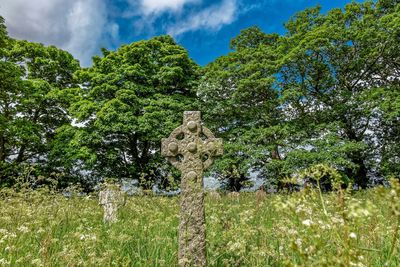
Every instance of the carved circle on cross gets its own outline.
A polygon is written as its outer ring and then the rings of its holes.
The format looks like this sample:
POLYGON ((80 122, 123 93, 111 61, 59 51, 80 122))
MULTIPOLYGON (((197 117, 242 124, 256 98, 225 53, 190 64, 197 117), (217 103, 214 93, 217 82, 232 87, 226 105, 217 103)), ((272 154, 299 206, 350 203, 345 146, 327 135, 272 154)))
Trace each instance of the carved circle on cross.
POLYGON ((168 146, 169 150, 174 153, 176 153, 178 150, 178 146, 177 144, 173 142, 174 143, 170 143, 168 146))
POLYGON ((197 150, 197 146, 195 142, 190 142, 187 146, 187 150, 191 152, 191 153, 195 153, 197 150))
POLYGON ((195 132, 197 129, 197 123, 194 121, 190 121, 187 123, 187 127, 191 132, 195 132))
POLYGON ((187 174, 187 178, 190 180, 196 180, 197 176, 197 173, 195 171, 191 171, 187 174))

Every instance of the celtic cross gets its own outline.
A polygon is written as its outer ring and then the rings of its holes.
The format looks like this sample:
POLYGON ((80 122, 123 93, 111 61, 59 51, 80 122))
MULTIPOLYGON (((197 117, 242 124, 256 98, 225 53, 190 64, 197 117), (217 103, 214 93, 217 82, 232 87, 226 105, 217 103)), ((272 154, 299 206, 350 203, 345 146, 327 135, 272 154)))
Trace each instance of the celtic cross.
POLYGON ((179 237, 179 252, 178 254, 180 266, 206 266, 205 216, 204 205, 203 176, 203 171, 209 167, 213 162, 214 157, 222 155, 223 152, 222 139, 214 137, 210 130, 203 126, 201 122, 201 115, 199 111, 184 111, 183 125, 175 129, 168 138, 162 138, 161 154, 166 157, 173 165, 181 171, 181 191, 179 237))

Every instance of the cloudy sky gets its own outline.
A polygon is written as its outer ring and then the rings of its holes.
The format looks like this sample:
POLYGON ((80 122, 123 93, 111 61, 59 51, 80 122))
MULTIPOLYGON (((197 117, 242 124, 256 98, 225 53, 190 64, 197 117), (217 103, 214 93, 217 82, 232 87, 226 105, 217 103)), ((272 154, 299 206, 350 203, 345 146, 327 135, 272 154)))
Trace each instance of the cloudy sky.
POLYGON ((305 8, 320 4, 325 11, 335 7, 342 7, 352 0, 265 0, 259 1, 239 0, 84 0, 0 0, 0 15, 5 18, 10 37, 54 45, 70 52, 80 61, 82 66, 91 66, 91 56, 99 54, 100 48, 115 49, 121 45, 163 34, 170 34, 189 51, 189 55, 198 63, 203 65, 228 52, 230 39, 238 34, 241 29, 254 25, 258 25, 266 32, 284 33, 283 23, 295 13, 305 8))

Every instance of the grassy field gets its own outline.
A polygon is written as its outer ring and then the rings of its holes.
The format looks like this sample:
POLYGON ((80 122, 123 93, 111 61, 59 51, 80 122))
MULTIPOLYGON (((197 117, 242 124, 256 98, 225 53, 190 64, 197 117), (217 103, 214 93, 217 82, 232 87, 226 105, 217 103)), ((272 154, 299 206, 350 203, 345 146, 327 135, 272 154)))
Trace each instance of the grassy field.
MULTIPOLYGON (((400 194, 400 189, 397 184, 391 189, 377 188, 362 192, 339 192, 321 195, 316 189, 307 189, 299 193, 270 195, 263 198, 258 197, 253 193, 242 193, 239 197, 225 196, 219 198, 208 195, 206 201, 207 231, 207 254, 209 266, 400 266, 400 252, 398 238, 400 194)), ((134 196, 129 197, 125 205, 120 208, 119 221, 111 226, 102 223, 102 209, 97 203, 97 196, 77 197, 68 198, 45 191, 24 191, 17 193, 10 190, 2 190, 0 194, 0 266, 177 266, 177 234, 179 203, 179 197, 134 196)))

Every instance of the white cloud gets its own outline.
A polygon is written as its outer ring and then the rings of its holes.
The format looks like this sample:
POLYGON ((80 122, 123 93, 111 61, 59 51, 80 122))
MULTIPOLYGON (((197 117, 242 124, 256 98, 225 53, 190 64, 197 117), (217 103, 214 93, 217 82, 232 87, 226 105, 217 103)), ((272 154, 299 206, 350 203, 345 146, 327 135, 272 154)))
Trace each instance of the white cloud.
POLYGON ((124 0, 129 4, 128 9, 123 11, 123 17, 133 17, 138 16, 146 19, 150 19, 152 21, 164 13, 178 13, 182 11, 185 7, 191 4, 195 5, 197 4, 201 4, 203 0, 124 0))
POLYGON ((202 1, 200 0, 141 0, 141 6, 144 13, 146 15, 154 13, 161 13, 165 11, 172 11, 176 12, 181 10, 184 6, 184 5, 192 3, 198 3, 202 1))
POLYGON ((91 57, 98 52, 100 46, 106 45, 106 36, 114 38, 118 38, 118 25, 107 22, 107 14, 105 0, 77 0, 73 1, 67 0, 0 0, 0 13, 5 19, 10 36, 19 39, 26 39, 30 41, 39 42, 49 45, 55 45, 70 52, 81 61, 82 66, 89 66, 91 63, 91 57))
POLYGON ((118 18, 131 19, 134 30, 131 34, 145 33, 149 36, 166 32, 174 36, 178 36, 186 32, 202 29, 212 31, 216 31, 235 20, 239 14, 239 0, 221 0, 208 6, 203 6, 203 0, 124 0, 129 6, 123 10, 118 10, 118 5, 109 6, 105 3, 112 3, 107 0, 0 0, 0 13, 5 19, 9 35, 14 38, 44 43, 46 45, 54 45, 68 51, 76 58, 80 60, 82 66, 91 66, 91 56, 100 53, 100 47, 115 47, 120 45, 119 25, 111 20, 118 18), (160 23, 161 15, 167 15, 160 23))
POLYGON ((217 31, 223 26, 232 23, 236 19, 237 15, 237 4, 236 0, 224 0, 219 4, 213 5, 198 12, 187 16, 187 19, 179 22, 169 27, 167 31, 169 35, 177 36, 182 34, 186 32, 198 30, 200 29, 217 31))
POLYGON ((213 3, 211 6, 201 7, 203 0, 127 0, 129 7, 122 15, 126 18, 131 18, 135 16, 136 20, 133 24, 135 31, 141 33, 146 32, 151 35, 161 28, 171 35, 178 36, 186 32, 202 29, 212 31, 217 31, 225 25, 229 24, 235 20, 239 14, 238 9, 240 0, 221 0, 217 3, 213 3), (169 20, 163 20, 162 24, 156 25, 157 19, 166 12, 170 15, 169 20))

